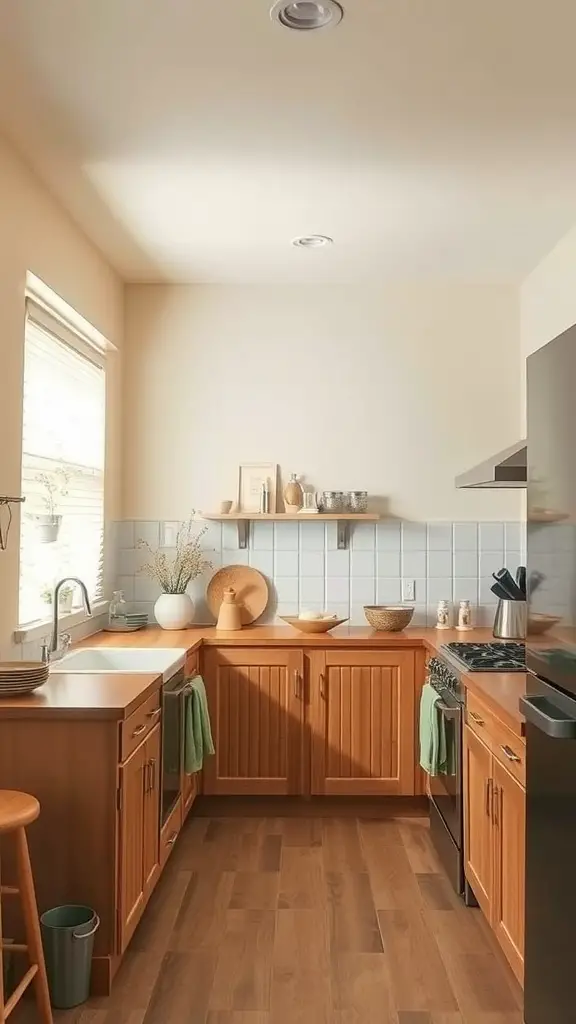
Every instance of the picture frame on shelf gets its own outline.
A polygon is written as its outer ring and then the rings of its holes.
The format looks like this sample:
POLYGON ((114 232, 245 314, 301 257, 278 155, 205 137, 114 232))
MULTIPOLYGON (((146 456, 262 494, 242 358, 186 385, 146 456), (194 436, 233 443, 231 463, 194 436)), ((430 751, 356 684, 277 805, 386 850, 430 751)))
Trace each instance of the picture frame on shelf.
POLYGON ((262 490, 262 484, 266 484, 270 496, 269 501, 269 511, 274 514, 277 510, 277 488, 278 466, 272 463, 246 463, 239 466, 238 511, 256 513, 260 512, 260 501, 262 490))

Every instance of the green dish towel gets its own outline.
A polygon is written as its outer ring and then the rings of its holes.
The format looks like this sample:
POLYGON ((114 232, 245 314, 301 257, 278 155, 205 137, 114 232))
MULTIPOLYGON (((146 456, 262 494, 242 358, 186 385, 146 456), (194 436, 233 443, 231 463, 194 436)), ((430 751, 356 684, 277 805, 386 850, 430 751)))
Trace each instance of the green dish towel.
POLYGON ((440 694, 426 681, 422 691, 420 706, 420 765, 428 775, 433 776, 449 773, 451 757, 448 751, 443 717, 436 706, 441 700, 440 694))
POLYGON ((186 774, 192 774, 202 770, 204 759, 207 755, 213 755, 215 751, 212 737, 210 719, 205 686, 202 676, 198 675, 191 679, 191 690, 186 698, 185 709, 185 737, 184 764, 186 774))

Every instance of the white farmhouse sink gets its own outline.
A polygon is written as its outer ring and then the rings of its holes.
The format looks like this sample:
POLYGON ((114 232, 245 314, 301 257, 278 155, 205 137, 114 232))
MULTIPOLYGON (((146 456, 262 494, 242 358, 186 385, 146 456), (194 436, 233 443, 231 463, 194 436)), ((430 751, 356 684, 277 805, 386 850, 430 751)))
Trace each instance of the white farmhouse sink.
POLYGON ((85 648, 70 653, 51 665, 49 670, 53 673, 73 672, 78 673, 162 673, 164 682, 177 672, 185 663, 186 649, 172 648, 85 648))

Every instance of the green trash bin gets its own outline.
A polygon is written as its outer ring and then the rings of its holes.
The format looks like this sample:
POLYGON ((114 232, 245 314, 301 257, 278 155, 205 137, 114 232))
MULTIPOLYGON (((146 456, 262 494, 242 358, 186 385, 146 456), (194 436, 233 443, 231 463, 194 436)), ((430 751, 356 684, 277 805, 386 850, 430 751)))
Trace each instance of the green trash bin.
POLYGON ((88 999, 90 983, 92 954, 95 934, 100 924, 100 919, 93 909, 86 906, 74 905, 67 905, 54 908, 42 914, 40 920, 51 1002, 55 1008, 67 1009, 81 1004, 88 999))

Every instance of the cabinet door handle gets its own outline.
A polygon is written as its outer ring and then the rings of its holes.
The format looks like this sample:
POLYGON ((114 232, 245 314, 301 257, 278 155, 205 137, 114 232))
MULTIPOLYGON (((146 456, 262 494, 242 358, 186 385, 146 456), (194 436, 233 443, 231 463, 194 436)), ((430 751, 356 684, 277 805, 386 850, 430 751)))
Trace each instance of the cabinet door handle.
POLYGON ((140 725, 133 731, 132 736, 134 738, 141 734, 147 729, 147 725, 144 723, 140 725))
POLYGON ((326 678, 324 673, 320 673, 320 693, 323 700, 327 700, 327 693, 326 678))
POLYGON ((301 694, 300 675, 298 669, 294 669, 293 676, 294 674, 294 694, 295 698, 299 699, 301 698, 301 694))
POLYGON ((166 846, 171 846, 175 843, 178 836, 178 834, 176 831, 171 834, 170 838, 166 841, 166 846))
POLYGON ((479 726, 483 727, 485 724, 484 720, 477 714, 475 712, 469 711, 468 713, 471 719, 479 726))
POLYGON ((156 759, 152 758, 149 762, 150 768, 150 791, 154 790, 156 783, 156 759))
POLYGON ((491 805, 493 801, 493 780, 490 778, 486 779, 485 796, 485 806, 486 814, 490 819, 492 813, 491 809, 491 805))
POLYGON ((515 763, 521 763, 521 758, 515 754, 515 752, 507 745, 502 745, 501 749, 507 759, 515 763))
POLYGON ((159 707, 151 711, 146 714, 149 719, 153 719, 160 715, 161 711, 161 707, 159 707))
POLYGON ((494 787, 492 804, 493 808, 493 822, 496 827, 500 826, 499 825, 500 814, 499 813, 499 802, 501 795, 501 789, 496 786, 494 787))

